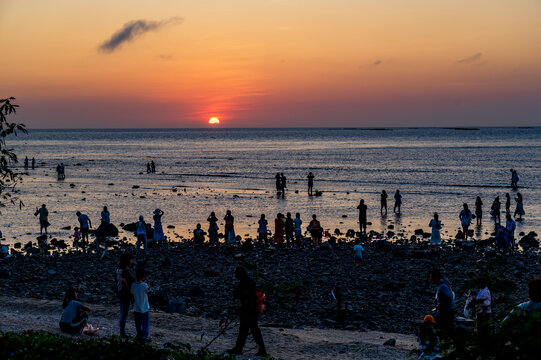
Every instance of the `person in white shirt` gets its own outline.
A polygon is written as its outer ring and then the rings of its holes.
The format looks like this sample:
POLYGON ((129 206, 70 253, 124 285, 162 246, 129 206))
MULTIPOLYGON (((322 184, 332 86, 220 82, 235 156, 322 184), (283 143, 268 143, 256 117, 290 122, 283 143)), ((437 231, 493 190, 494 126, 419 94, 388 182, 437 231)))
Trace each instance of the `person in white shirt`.
POLYGON ((149 335, 149 307, 148 294, 150 291, 150 287, 146 276, 146 272, 143 268, 136 269, 136 281, 131 286, 131 293, 134 299, 134 314, 137 336, 140 339, 147 339, 149 335))

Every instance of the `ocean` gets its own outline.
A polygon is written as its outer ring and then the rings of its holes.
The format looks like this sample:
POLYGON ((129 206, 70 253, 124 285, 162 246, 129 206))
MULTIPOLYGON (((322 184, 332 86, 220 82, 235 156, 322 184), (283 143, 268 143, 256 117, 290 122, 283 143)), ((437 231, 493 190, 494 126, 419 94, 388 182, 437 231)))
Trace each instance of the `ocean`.
POLYGON ((541 128, 517 128, 510 127, 467 130, 447 128, 399 128, 377 129, 350 128, 226 129, 32 130, 28 134, 9 139, 7 145, 15 150, 20 159, 18 166, 22 172, 24 156, 36 157, 37 169, 28 171, 17 189, 25 207, 9 206, 2 209, 0 225, 7 243, 33 241, 39 233, 39 222, 33 213, 44 202, 49 209, 50 233, 59 239, 68 239, 72 232, 60 228, 77 225, 76 210, 88 214, 95 226, 99 225, 99 213, 104 205, 108 206, 113 224, 135 222, 140 214, 150 221, 155 207, 164 210, 163 226, 173 225, 175 229, 165 229, 172 240, 188 236, 198 222, 207 230, 206 218, 213 210, 221 220, 229 208, 235 217, 237 235, 255 237, 259 215, 265 213, 271 225, 276 213, 299 212, 306 226, 313 214, 317 214, 323 227, 333 232, 337 228, 344 232, 351 228, 358 230, 356 206, 362 198, 368 206, 368 230, 387 231, 388 224, 394 226, 393 231, 409 236, 419 227, 429 232, 428 224, 434 212, 438 212, 443 223, 442 235, 444 239, 454 238, 459 226, 458 215, 465 201, 473 211, 476 195, 484 201, 484 222, 481 228, 474 227, 477 238, 486 238, 493 228, 488 212, 495 196, 500 196, 503 208, 505 192, 511 193, 514 212, 516 191, 510 189, 511 167, 520 175, 519 190, 523 196, 526 215, 517 225, 517 232, 539 231, 541 222, 541 128), (276 195, 274 175, 282 171, 288 179, 288 188, 284 199, 276 195), (393 195, 397 188, 403 195, 402 215, 397 217, 392 213, 393 195), (380 193, 384 188, 389 195, 389 214, 385 218, 379 215, 380 193), (321 197, 307 196, 307 174, 311 171, 315 174, 314 188, 323 192, 321 197), (62 162, 66 168, 66 180, 60 181, 56 179, 55 166, 62 162), (146 174, 146 164, 153 160, 156 164, 156 174, 146 174))

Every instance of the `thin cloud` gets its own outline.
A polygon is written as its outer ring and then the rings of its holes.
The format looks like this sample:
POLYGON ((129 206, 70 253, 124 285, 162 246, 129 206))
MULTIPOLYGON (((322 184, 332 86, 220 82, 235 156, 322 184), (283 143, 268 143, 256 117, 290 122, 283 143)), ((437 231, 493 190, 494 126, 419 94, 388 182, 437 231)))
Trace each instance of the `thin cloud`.
POLYGON ((178 17, 172 17, 172 18, 160 21, 135 20, 127 23, 119 30, 112 35, 110 39, 109 39, 99 46, 99 51, 110 53, 115 51, 120 48, 121 45, 125 43, 130 42, 147 32, 160 30, 160 29, 169 25, 176 25, 182 23, 183 19, 178 17))
POLYGON ((458 61, 458 63, 471 63, 477 61, 481 58, 482 54, 481 52, 480 52, 465 58, 458 61))
POLYGON ((172 60, 174 59, 173 55, 165 54, 158 54, 160 55, 156 55, 156 59, 157 58, 161 60, 172 60))
POLYGON ((372 65, 374 66, 378 66, 378 65, 382 64, 382 60, 378 60, 380 59, 376 60, 375 63, 374 61, 372 65))

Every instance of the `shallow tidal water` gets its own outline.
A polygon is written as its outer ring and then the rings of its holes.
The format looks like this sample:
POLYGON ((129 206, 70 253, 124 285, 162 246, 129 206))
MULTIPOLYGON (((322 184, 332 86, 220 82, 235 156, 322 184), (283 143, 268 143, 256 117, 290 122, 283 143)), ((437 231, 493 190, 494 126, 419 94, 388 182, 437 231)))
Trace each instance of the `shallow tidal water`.
MULTIPOLYGON (((212 210, 222 220, 227 208, 234 213, 237 234, 255 236, 259 214, 266 213, 271 231, 276 212, 300 212, 306 226, 313 214, 317 214, 324 228, 333 232, 336 227, 345 233, 350 228, 358 229, 356 207, 362 197, 368 205, 369 230, 386 231, 389 224, 394 225, 394 231, 411 235, 417 227, 429 232, 428 224, 434 211, 438 212, 443 223, 442 235, 444 239, 454 238, 459 226, 458 215, 464 201, 473 209, 476 195, 484 201, 484 226, 475 229, 477 238, 484 238, 494 229, 488 213, 495 196, 499 195, 504 209, 505 192, 510 192, 514 212, 516 191, 510 190, 510 168, 517 169, 520 177, 519 190, 524 197, 525 219, 517 224, 517 232, 539 231, 541 223, 541 128, 483 128, 470 131, 438 128, 398 128, 384 129, 321 128, 317 129, 162 129, 122 130, 31 130, 29 134, 8 140, 8 147, 13 147, 20 157, 19 170, 23 171, 23 157, 36 158, 37 168, 29 171, 17 189, 25 206, 20 210, 15 205, 2 209, 0 225, 7 243, 33 241, 39 233, 39 221, 32 213, 44 202, 49 209, 50 233, 60 239, 67 239, 72 232, 60 228, 77 225, 76 210, 88 214, 95 226, 99 226, 99 213, 104 205, 108 205, 113 224, 134 222, 140 213, 149 221, 155 208, 164 209, 163 226, 173 225, 176 229, 166 229, 170 237, 187 236, 199 221, 207 229, 206 218, 212 210), (285 200, 276 195, 274 174, 282 171, 289 180, 285 200), (310 170, 316 175, 314 188, 323 192, 322 197, 308 197, 306 176, 310 170), (383 188, 389 195, 389 216, 379 216, 379 194, 383 188), (402 216, 392 215, 393 193, 399 188, 403 196, 402 216), (54 168, 61 162, 66 166, 66 179, 58 182, 54 168), (146 163, 152 160, 157 163, 157 173, 146 174, 146 163)), ((219 221, 221 233, 224 221, 219 221)))

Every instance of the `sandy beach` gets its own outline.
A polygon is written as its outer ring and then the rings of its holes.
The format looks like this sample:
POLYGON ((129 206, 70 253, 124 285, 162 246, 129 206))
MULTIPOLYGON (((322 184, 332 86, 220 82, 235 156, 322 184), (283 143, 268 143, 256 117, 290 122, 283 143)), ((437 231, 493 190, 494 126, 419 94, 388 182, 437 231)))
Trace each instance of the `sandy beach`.
MULTIPOLYGON (((410 359, 409 353, 416 345, 416 336, 372 331, 353 331, 309 328, 297 329, 261 327, 270 354, 274 357, 284 359, 306 359, 329 360, 338 358, 343 359, 410 359), (386 346, 382 344, 389 339, 396 339, 396 346, 386 346)), ((0 301, 2 305, 0 312, 0 331, 19 331, 30 329, 59 333, 58 322, 61 302, 56 300, 44 300, 1 296, 0 301)), ((196 348, 204 347, 217 333, 219 328, 218 321, 204 318, 165 313, 160 311, 151 311, 151 338, 160 345, 167 342, 187 343, 196 348)), ((115 307, 100 305, 92 305, 91 324, 100 327, 99 336, 116 335, 118 314, 115 307)), ((224 352, 234 344, 238 327, 235 327, 219 338, 210 347, 211 351, 220 353, 224 352)), ((239 356, 238 359, 249 359, 257 351, 254 343, 249 339, 245 351, 246 356, 239 356)), ((128 332, 133 334, 135 330, 131 316, 128 323, 128 332)))

